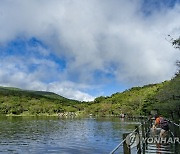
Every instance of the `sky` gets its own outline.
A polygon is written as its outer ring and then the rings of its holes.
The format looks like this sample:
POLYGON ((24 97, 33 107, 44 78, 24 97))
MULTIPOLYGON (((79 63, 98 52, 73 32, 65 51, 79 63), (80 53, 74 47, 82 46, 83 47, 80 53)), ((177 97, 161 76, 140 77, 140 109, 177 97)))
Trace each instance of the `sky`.
POLYGON ((180 34, 180 0, 50 0, 0 0, 0 86, 16 87, 29 90, 40 90, 54 92, 67 98, 83 101, 91 101, 95 98, 101 96, 109 96, 117 92, 121 92, 134 86, 142 86, 148 84, 161 82, 172 78, 176 70, 175 61, 179 59, 180 53, 171 46, 171 37, 178 38, 180 34))

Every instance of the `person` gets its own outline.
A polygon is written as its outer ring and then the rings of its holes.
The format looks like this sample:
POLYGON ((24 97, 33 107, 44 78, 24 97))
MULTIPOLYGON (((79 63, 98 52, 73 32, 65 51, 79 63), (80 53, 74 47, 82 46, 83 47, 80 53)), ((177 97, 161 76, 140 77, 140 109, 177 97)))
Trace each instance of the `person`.
POLYGON ((168 121, 164 118, 156 114, 155 117, 155 122, 153 126, 153 130, 154 129, 158 126, 160 126, 161 130, 160 133, 160 137, 166 137, 169 130, 169 128, 168 121))

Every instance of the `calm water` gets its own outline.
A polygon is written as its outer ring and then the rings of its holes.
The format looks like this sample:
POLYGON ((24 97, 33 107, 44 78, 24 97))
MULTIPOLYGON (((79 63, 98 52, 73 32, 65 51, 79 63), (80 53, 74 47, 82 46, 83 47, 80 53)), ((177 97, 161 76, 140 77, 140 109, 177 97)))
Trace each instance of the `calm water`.
POLYGON ((124 120, 117 118, 88 118, 76 119, 78 118, 70 119, 60 119, 57 117, 0 117, 0 153, 6 154, 7 153, 20 153, 24 154, 28 153, 33 154, 51 153, 70 154, 108 154, 112 150, 119 144, 122 139, 122 134, 130 131, 134 129, 134 126, 138 124, 138 122, 135 122, 124 120))

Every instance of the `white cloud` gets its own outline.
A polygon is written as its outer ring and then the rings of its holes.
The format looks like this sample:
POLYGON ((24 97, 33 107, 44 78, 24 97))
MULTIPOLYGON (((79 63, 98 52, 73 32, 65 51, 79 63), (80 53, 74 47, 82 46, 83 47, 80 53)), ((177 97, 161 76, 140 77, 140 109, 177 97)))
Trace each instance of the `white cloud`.
MULTIPOLYGON (((66 81, 59 83, 52 83, 47 86, 47 90, 50 91, 60 94, 68 98, 77 100, 86 101, 90 101, 94 100, 95 97, 92 96, 77 89, 81 89, 81 87, 82 85, 77 84, 72 82, 66 81)), ((84 88, 84 86, 87 87, 86 85, 83 85, 84 88)))
POLYGON ((69 81, 47 82, 43 82, 43 79, 52 79, 54 75, 55 76, 57 76, 58 72, 54 66, 54 62, 53 62, 46 60, 36 59, 32 59, 31 57, 25 61, 25 59, 20 56, 20 57, 14 56, 16 57, 4 57, 3 61, 0 57, 1 60, 0 65, 0 85, 5 86, 16 87, 29 90, 39 90, 55 92, 56 93, 67 98, 83 101, 90 101, 94 100, 94 97, 85 92, 83 92, 83 90, 92 88, 93 87, 87 85, 74 83, 69 81), (40 65, 38 69, 37 68, 34 72, 30 72, 28 71, 28 67, 32 65, 30 64, 36 64, 40 65), (44 68, 44 64, 51 68, 50 69, 46 68, 44 68))
MULTIPOLYGON (((118 81, 131 85, 140 85, 155 82, 159 82, 171 78, 175 70, 174 61, 179 58, 180 53, 172 48, 171 44, 166 41, 165 37, 170 34, 176 37, 180 34, 180 20, 176 20, 180 12, 180 5, 178 4, 173 8, 165 8, 154 11, 149 16, 145 16, 141 11, 142 0, 103 0, 92 0, 88 1, 80 0, 56 0, 52 1, 44 0, 2 0, 0 3, 0 44, 3 44, 19 36, 27 38, 36 37, 48 45, 57 55, 66 57, 67 63, 66 70, 61 75, 66 80, 75 77, 74 81, 89 84, 94 83, 96 79, 93 75, 94 71, 99 70, 103 72, 113 74, 118 81)), ((46 68, 46 62, 37 60, 42 64, 42 66, 36 73, 28 76, 39 77, 40 84, 36 87, 44 87, 42 79, 39 74, 47 74, 46 69, 43 68, 43 62, 46 68)), ((74 88, 70 88, 69 92, 76 91, 73 96, 79 99, 81 94, 85 99, 91 97, 74 88)), ((71 96, 65 88, 60 91, 58 87, 54 87, 54 82, 51 86, 65 94, 69 97, 71 96)), ((57 66, 53 62, 49 62, 52 68, 57 66)), ((26 74, 20 74, 21 78, 28 78, 26 74)), ((50 53, 43 50, 41 51, 45 56, 50 53)), ((62 86, 62 79, 57 85, 62 86)), ((55 74, 55 70, 52 74, 55 74)))

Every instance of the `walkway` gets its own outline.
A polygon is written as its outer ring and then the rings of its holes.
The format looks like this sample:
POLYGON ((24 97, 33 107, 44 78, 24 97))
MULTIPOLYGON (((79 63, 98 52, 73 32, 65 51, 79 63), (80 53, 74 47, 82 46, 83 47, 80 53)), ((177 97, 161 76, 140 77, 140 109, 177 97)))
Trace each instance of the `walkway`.
POLYGON ((109 154, 114 154, 119 153, 120 148, 123 148, 124 154, 136 154, 134 153, 141 154, 180 154, 180 125, 168 120, 170 129, 168 133, 168 137, 165 139, 163 139, 161 140, 158 135, 160 131, 160 129, 158 129, 154 131, 153 132, 151 128, 152 126, 152 120, 148 120, 146 121, 142 121, 141 125, 135 127, 135 130, 132 132, 127 134, 123 134, 123 141, 109 154), (139 140, 138 138, 139 136, 139 140))

